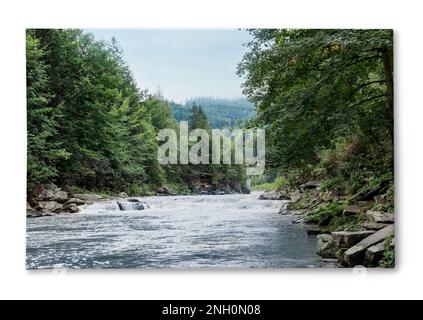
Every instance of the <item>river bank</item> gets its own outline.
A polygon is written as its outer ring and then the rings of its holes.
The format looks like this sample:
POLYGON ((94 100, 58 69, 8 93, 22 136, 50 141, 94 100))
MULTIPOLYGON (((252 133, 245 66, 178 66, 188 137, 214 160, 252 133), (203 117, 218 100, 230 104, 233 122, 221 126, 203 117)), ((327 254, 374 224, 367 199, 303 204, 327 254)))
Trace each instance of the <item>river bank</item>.
POLYGON ((389 267, 393 267, 392 263, 395 263, 395 241, 394 237, 395 223, 394 213, 382 210, 389 194, 384 192, 368 194, 360 199, 349 199, 333 192, 321 189, 322 181, 308 181, 295 190, 285 188, 263 193, 259 198, 265 200, 271 199, 288 201, 280 208, 280 214, 294 216, 293 224, 305 224, 308 235, 317 235, 317 245, 316 252, 325 261, 334 263, 340 267, 353 267, 359 265, 363 265, 367 267, 384 267, 387 262, 384 260, 389 260, 389 267))

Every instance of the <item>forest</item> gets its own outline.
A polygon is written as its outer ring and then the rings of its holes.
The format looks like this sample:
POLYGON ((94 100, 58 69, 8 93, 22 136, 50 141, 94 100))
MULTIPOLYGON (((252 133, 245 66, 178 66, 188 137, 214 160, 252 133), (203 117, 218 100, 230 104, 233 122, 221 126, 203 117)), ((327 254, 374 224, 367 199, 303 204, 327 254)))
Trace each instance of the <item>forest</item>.
MULTIPOLYGON (((266 159, 267 175, 256 179, 254 183, 269 189, 277 189, 292 199, 301 199, 290 205, 290 210, 303 209, 307 211, 305 222, 318 225, 314 232, 328 232, 343 230, 362 230, 363 226, 379 228, 383 226, 369 226, 361 213, 368 211, 370 216, 375 213, 390 212, 393 216, 394 206, 394 131, 393 30, 321 30, 287 29, 275 30, 249 30, 254 39, 248 45, 248 51, 238 66, 238 72, 245 80, 243 87, 244 93, 256 107, 256 116, 248 122, 248 126, 266 128, 266 159), (318 191, 310 190, 317 185, 318 191)), ((391 249, 386 251, 382 266, 394 266, 394 249, 389 245, 391 249)), ((394 219, 390 217, 386 222, 392 223, 394 219)))
MULTIPOLYGON (((131 195, 146 195, 164 187, 175 193, 189 193, 198 189, 216 190, 221 189, 241 192, 245 184, 245 177, 242 166, 213 165, 209 166, 161 166, 157 159, 157 132, 164 128, 175 128, 177 123, 169 103, 162 98, 139 88, 129 67, 125 61, 121 47, 114 38, 110 42, 98 41, 89 33, 73 29, 36 29, 26 31, 27 81, 27 188, 29 194, 38 184, 54 183, 66 190, 75 191, 82 190, 111 193, 125 192, 131 195)), ((187 110, 185 115, 192 129, 199 128, 210 129, 207 117, 200 106, 195 105, 187 110)))

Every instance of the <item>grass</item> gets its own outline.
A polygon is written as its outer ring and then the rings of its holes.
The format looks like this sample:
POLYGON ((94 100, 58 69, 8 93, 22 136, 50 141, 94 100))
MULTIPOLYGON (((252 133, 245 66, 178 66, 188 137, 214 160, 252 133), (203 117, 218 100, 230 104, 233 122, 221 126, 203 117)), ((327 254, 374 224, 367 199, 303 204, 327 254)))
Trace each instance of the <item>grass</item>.
POLYGON ((281 176, 279 177, 277 177, 273 182, 267 183, 263 183, 255 185, 252 185, 251 188, 254 191, 270 191, 275 190, 281 188, 287 184, 287 179, 281 176))

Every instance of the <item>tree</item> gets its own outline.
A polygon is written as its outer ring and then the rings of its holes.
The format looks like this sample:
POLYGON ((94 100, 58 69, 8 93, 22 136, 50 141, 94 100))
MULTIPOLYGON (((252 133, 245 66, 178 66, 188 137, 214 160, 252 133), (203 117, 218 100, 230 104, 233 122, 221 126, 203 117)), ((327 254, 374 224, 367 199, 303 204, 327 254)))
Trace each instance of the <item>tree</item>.
POLYGON ((392 57, 393 47, 391 30, 302 30, 283 29, 281 30, 249 30, 254 38, 248 45, 250 50, 244 57, 238 68, 238 73, 246 79, 244 83, 244 92, 257 106, 257 116, 251 124, 266 127, 267 133, 268 166, 288 168, 303 168, 318 161, 318 150, 335 147, 337 138, 357 136, 368 145, 380 144, 393 135, 393 102, 392 57))

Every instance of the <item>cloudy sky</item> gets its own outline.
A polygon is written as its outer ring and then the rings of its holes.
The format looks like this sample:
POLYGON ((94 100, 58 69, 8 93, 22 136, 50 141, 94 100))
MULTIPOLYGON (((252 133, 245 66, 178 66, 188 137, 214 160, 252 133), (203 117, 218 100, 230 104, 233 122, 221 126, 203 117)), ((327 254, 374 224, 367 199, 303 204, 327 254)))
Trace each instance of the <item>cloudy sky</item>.
POLYGON ((250 35, 245 31, 226 29, 207 30, 207 29, 180 30, 118 29, 89 29, 88 31, 94 34, 97 39, 108 40, 115 36, 122 47, 128 62, 140 87, 147 88, 152 92, 156 92, 159 87, 166 98, 178 101, 183 101, 188 98, 198 96, 212 96, 228 98, 240 97, 242 95, 240 86, 242 81, 236 74, 236 67, 246 49, 243 45, 250 40, 250 35))

